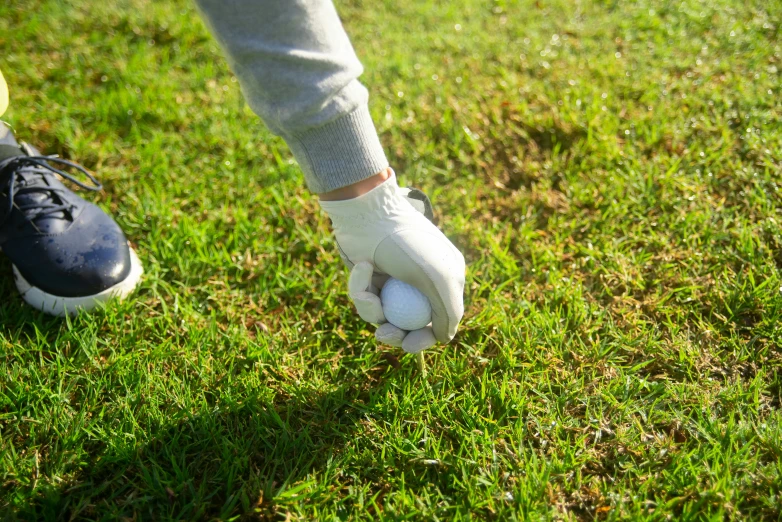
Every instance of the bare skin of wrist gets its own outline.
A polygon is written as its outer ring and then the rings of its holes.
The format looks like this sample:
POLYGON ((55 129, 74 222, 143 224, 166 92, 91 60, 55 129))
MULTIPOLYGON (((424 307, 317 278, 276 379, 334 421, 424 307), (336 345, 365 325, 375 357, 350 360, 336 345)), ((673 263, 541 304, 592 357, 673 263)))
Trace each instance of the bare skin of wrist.
POLYGON ((390 168, 388 168, 370 177, 351 185, 325 193, 319 194, 319 198, 324 201, 336 201, 352 199, 365 194, 385 181, 390 177, 392 172, 390 168))

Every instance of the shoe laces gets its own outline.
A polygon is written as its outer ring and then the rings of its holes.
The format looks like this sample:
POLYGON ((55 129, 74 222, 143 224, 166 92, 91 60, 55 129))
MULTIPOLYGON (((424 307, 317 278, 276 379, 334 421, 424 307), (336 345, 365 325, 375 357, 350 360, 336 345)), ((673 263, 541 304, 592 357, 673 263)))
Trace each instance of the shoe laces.
POLYGON ((53 174, 57 174, 63 178, 88 191, 99 191, 104 187, 92 174, 79 164, 54 156, 32 156, 20 155, 8 158, 0 162, 0 187, 6 186, 7 206, 4 210, 0 208, 0 225, 4 224, 15 208, 21 213, 24 219, 35 226, 35 220, 62 212, 70 212, 73 206, 65 203, 65 195, 69 192, 66 188, 53 186, 41 183, 30 183, 30 176, 38 176, 44 179, 53 174), (72 175, 52 165, 52 163, 75 169, 88 178, 91 184, 83 182, 72 175), (15 199, 17 195, 34 193, 46 195, 37 202, 34 198, 25 198, 26 202, 20 205, 15 199))

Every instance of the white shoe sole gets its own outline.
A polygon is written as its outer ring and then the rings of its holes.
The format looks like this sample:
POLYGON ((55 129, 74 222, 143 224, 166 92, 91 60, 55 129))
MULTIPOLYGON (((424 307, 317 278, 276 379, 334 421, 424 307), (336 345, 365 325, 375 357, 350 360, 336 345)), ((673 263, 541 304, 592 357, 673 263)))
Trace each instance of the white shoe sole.
POLYGON ((66 297, 49 294, 27 282, 15 265, 12 265, 16 286, 25 302, 37 309, 54 316, 76 315, 80 310, 89 311, 102 304, 114 298, 123 299, 133 291, 140 281, 143 271, 142 265, 134 250, 130 247, 131 268, 130 272, 124 280, 109 288, 95 295, 78 297, 66 297))

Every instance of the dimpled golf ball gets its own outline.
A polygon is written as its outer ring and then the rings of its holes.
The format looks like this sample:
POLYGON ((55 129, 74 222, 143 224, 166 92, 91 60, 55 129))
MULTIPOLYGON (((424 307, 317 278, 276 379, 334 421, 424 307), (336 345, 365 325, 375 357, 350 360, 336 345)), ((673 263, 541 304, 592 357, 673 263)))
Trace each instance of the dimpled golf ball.
POLYGON ((390 278, 382 288, 380 296, 383 312, 388 322, 403 330, 412 331, 425 327, 431 320, 431 305, 425 295, 416 288, 397 279, 390 278))

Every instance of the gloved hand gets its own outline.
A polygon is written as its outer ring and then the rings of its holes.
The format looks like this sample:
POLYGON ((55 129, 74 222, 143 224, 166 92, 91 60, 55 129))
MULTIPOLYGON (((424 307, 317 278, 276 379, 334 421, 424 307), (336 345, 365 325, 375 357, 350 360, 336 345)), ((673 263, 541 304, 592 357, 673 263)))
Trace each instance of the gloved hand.
POLYGON ((341 255, 351 270, 349 281, 349 294, 363 320, 380 325, 375 333, 379 342, 403 348, 407 352, 416 353, 438 342, 447 343, 454 337, 463 314, 463 292, 465 277, 465 264, 463 256, 455 247, 425 215, 432 210, 422 192, 398 188, 395 174, 389 179, 365 194, 353 199, 338 201, 320 201, 321 206, 330 217, 341 255), (414 286, 427 296, 432 307, 432 325, 413 332, 406 332, 385 321, 379 297, 379 290, 390 276, 414 286))

